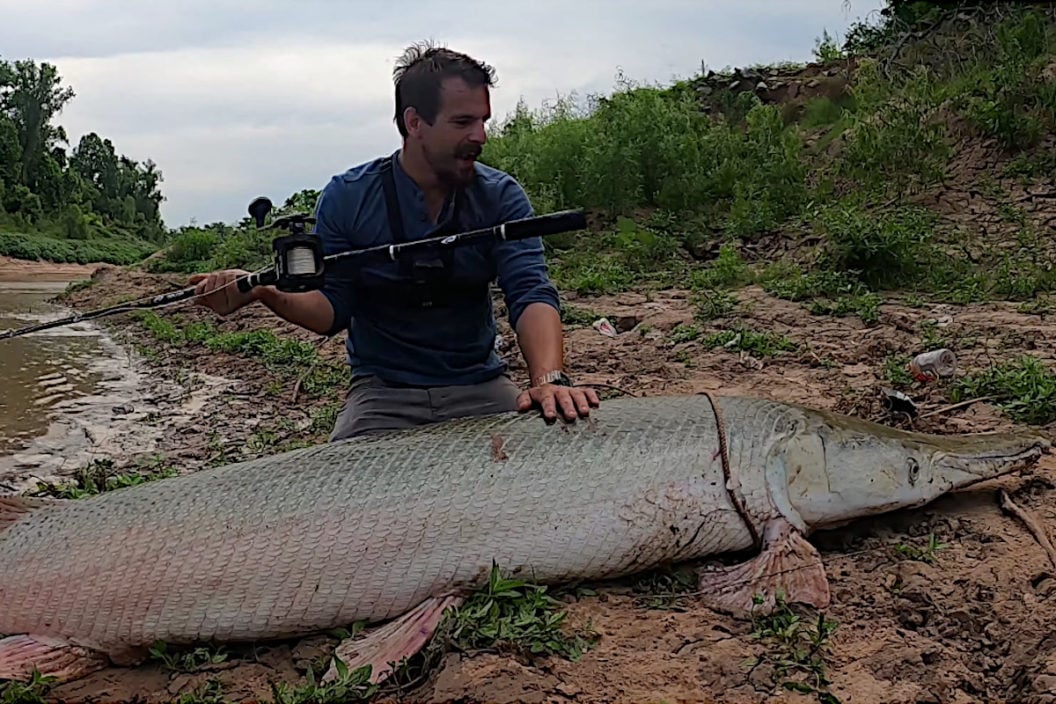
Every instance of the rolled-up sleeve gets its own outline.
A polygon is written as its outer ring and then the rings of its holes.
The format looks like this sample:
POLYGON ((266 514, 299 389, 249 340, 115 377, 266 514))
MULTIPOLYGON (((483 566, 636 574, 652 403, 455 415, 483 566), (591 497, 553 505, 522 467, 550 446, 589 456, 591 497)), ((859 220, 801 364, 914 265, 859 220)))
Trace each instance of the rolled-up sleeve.
MULTIPOLYGON (((560 312, 560 298, 556 288, 550 279, 545 259, 542 237, 533 237, 521 240, 498 243, 494 250, 498 283, 504 295, 511 327, 515 329, 521 315, 529 304, 539 302, 549 304, 560 312)), ((534 210, 523 188, 512 178, 506 178, 501 191, 501 204, 500 221, 507 221, 534 216, 534 210)))
MULTIPOLYGON (((316 220, 314 232, 322 242, 324 254, 328 255, 351 249, 351 242, 342 210, 340 196, 342 185, 341 179, 335 176, 322 191, 316 205, 315 216, 316 220)), ((325 334, 331 336, 347 328, 351 316, 352 302, 351 278, 337 267, 330 267, 325 270, 324 282, 321 291, 331 304, 334 312, 334 320, 330 330, 325 334)))

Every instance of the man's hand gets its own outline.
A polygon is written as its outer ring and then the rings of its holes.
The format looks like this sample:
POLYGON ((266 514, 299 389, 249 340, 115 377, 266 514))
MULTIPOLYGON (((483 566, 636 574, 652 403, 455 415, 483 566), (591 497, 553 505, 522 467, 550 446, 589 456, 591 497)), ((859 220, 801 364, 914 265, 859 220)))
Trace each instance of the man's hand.
POLYGON ((221 316, 226 316, 256 300, 255 289, 245 293, 239 291, 235 282, 238 278, 247 276, 249 272, 235 269, 203 274, 195 274, 190 277, 189 284, 196 285, 195 292, 197 297, 194 304, 209 308, 221 316))
POLYGON ((580 417, 588 417, 590 408, 600 406, 600 399, 595 391, 588 387, 573 387, 547 383, 527 389, 520 394, 517 399, 518 410, 524 412, 536 405, 540 408, 545 419, 550 422, 557 418, 558 408, 563 412, 565 419, 571 422, 580 417))

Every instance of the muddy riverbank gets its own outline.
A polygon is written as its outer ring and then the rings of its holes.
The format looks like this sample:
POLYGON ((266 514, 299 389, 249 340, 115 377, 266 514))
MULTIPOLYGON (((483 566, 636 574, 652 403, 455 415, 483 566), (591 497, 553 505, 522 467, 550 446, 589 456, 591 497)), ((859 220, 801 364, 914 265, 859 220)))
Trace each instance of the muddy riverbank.
MULTIPOLYGON (((822 672, 831 684, 818 686, 841 702, 1050 701, 1056 676, 1056 645, 1051 638, 1056 572, 1042 548, 1020 521, 1000 508, 994 486, 985 486, 914 511, 898 512, 816 536, 835 596, 823 618, 834 625, 818 655, 821 666, 782 673, 776 662, 781 648, 759 635, 759 625, 731 619, 701 606, 690 595, 673 601, 641 598, 628 583, 599 585, 596 595, 568 600, 570 623, 591 623, 601 640, 576 663, 552 656, 531 663, 502 653, 449 654, 428 680, 405 698, 412 702, 718 701, 735 703, 820 701, 817 693, 799 693, 782 686, 784 681, 815 682, 822 672)), ((567 325, 569 370, 582 383, 596 384, 606 399, 622 393, 659 394, 709 390, 795 401, 906 427, 907 422, 885 416, 881 389, 897 385, 919 406, 916 429, 948 434, 1020 427, 996 404, 985 400, 952 408, 947 384, 905 380, 898 367, 907 357, 940 343, 958 354, 958 378, 1024 354, 1051 366, 1056 332, 1043 308, 1030 313, 1012 303, 954 306, 890 302, 880 306, 877 320, 812 315, 805 305, 773 298, 754 286, 736 292, 737 306, 729 316, 701 324, 685 291, 633 293, 570 301, 579 322, 567 325), (729 329, 760 331, 791 343, 760 347, 707 343, 707 334, 729 329), (590 323, 602 316, 619 323, 616 336, 606 336, 590 323)), ((149 422, 158 434, 150 451, 114 456, 117 467, 144 467, 146 455, 161 458, 154 464, 184 471, 324 440, 341 395, 342 340, 320 340, 253 307, 223 320, 189 305, 142 317, 123 316, 102 322, 122 344, 141 353, 151 374, 182 390, 163 400, 149 422), (275 352, 268 339, 296 342, 314 349, 317 359, 283 374, 266 361, 275 352)), ((168 701, 217 681, 228 701, 270 700, 272 682, 303 684, 307 657, 335 642, 327 637, 272 644, 187 672, 175 672, 155 661, 132 669, 112 667, 54 691, 64 701, 115 700, 168 701)), ((183 279, 111 270, 70 296, 69 304, 85 308, 181 286, 183 279)), ((1056 462, 1049 456, 1031 474, 1002 481, 1016 501, 1050 527, 1056 518, 1056 462)), ((515 349, 507 352, 515 379, 523 384, 524 370, 515 349)), ((818 613, 804 613, 799 632, 817 625, 818 613)))
MULTIPOLYGON (((157 384, 139 354, 115 341, 106 330, 87 320, 0 341, 0 493, 20 493, 38 484, 64 481, 82 468, 100 460, 152 452, 159 432, 147 421, 161 410, 162 397, 183 392, 177 384, 157 384)), ((98 265, 59 264, 0 258, 0 330, 16 329, 69 316, 75 311, 56 301, 69 286, 89 282, 98 265)))
POLYGON ((25 260, 0 255, 0 282, 30 282, 39 281, 52 282, 61 281, 65 282, 90 278, 91 274, 102 264, 83 264, 25 260))

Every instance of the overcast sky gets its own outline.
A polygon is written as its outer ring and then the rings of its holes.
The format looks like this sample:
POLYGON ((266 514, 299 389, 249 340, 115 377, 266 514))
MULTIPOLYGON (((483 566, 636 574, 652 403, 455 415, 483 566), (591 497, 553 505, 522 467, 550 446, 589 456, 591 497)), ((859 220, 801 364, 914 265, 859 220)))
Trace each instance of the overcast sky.
POLYGON ((493 114, 498 121, 523 97, 532 109, 559 95, 612 92, 618 70, 637 82, 665 84, 697 74, 703 62, 712 69, 788 60, 809 60, 817 37, 826 29, 840 38, 857 19, 875 18, 883 0, 652 0, 535 0, 512 2, 474 0, 430 4, 405 0, 254 0, 0 0, 0 58, 51 61, 77 94, 57 120, 66 127, 73 147, 83 133, 94 131, 112 140, 117 151, 138 160, 154 159, 164 176, 162 213, 168 226, 242 218, 252 197, 266 195, 279 205, 292 191, 322 187, 331 175, 400 146, 392 115, 392 62, 409 43, 430 38, 485 60, 496 68, 499 83, 492 97, 493 114))

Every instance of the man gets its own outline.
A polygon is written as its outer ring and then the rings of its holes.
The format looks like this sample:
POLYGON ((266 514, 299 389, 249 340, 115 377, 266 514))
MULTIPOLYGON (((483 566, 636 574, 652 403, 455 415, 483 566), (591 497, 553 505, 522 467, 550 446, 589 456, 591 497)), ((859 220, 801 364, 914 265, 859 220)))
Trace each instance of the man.
MULTIPOLYGON (((461 417, 539 407, 547 420, 575 420, 601 404, 594 389, 574 387, 563 372, 563 339, 558 294, 548 277, 540 238, 480 244, 379 265, 328 269, 323 290, 288 294, 271 287, 258 287, 243 295, 232 282, 246 271, 230 270, 193 276, 198 302, 223 316, 257 300, 285 320, 327 336, 348 330, 347 351, 354 378, 330 440, 461 417), (489 290, 492 280, 499 282, 530 376, 530 387, 522 392, 512 381, 494 348, 496 329, 489 290)), ((316 210, 316 230, 329 253, 488 227, 535 214, 524 190, 510 175, 475 162, 486 140, 485 125, 490 118, 490 89, 494 84, 494 69, 459 52, 412 44, 395 67, 395 121, 404 143, 392 156, 372 160, 333 177, 322 192, 316 210)))

